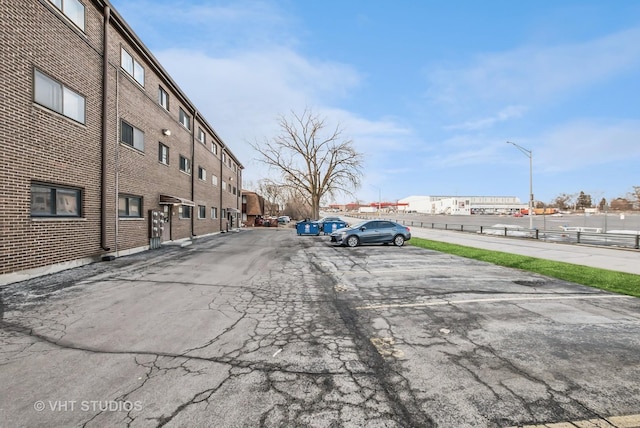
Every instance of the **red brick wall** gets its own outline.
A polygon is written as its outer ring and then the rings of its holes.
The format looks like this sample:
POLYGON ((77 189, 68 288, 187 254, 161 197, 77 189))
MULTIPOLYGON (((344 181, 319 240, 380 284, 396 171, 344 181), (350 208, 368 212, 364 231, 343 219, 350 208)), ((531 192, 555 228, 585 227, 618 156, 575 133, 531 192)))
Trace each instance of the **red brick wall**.
MULTIPOLYGON (((86 15, 84 33, 72 24, 48 0, 0 0, 0 16, 12 25, 0 28, 0 136, 3 146, 0 155, 0 275, 87 258, 98 258, 108 252, 101 248, 102 182, 102 71, 103 11, 98 2, 83 1, 86 15), (81 124, 33 103, 33 71, 34 67, 86 98, 86 124, 81 124), (30 213, 31 185, 33 181, 82 189, 82 216, 78 218, 32 218, 30 213)), ((211 220, 211 207, 218 207, 218 218, 223 208, 236 207, 238 196, 221 189, 222 177, 233 176, 237 181, 240 174, 221 164, 222 142, 216 141, 219 147, 217 156, 210 152, 214 134, 204 120, 198 120, 184 96, 165 79, 157 65, 147 61, 146 49, 111 25, 109 31, 108 53, 110 62, 108 70, 106 177, 106 245, 111 252, 143 248, 148 245, 148 209, 162 209, 158 201, 161 193, 195 201, 192 220, 178 219, 178 206, 172 207, 172 240, 221 231, 221 220, 211 220), (117 204, 119 192, 142 197, 144 218, 140 219, 118 219, 117 204), (144 152, 120 143, 120 119, 145 132, 144 152), (145 68, 144 88, 120 68, 120 52, 122 46, 145 68), (169 146, 170 158, 168 167, 158 161, 158 142, 169 146), (177 121, 180 106, 191 116, 191 130, 186 129, 177 121), (158 86, 169 92, 169 112, 158 104, 158 86), (187 174, 179 170, 179 155, 192 159, 192 173, 187 174), (205 129, 207 146, 195 140, 191 131, 205 129), (206 169, 206 181, 198 180, 198 165, 206 169), (198 219, 198 205, 206 205, 206 218, 198 219), (213 186, 211 176, 218 175, 218 186, 213 186), (163 136, 162 129, 170 129, 171 136, 163 136)), ((239 195, 240 182, 235 184, 239 195)))

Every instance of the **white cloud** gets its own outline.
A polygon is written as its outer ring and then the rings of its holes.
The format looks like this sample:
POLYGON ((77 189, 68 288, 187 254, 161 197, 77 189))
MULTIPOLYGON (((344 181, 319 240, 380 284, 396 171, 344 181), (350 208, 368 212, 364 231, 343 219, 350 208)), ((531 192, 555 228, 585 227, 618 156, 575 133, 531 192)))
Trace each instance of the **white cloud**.
POLYGON ((534 157, 538 164, 537 169, 544 172, 564 172, 581 169, 592 170, 597 174, 597 165, 613 164, 615 171, 615 163, 640 158, 640 121, 618 121, 609 123, 602 121, 585 121, 581 120, 565 124, 540 136, 539 141, 545 142, 536 149, 534 146, 534 157))
POLYGON ((440 66, 428 73, 429 89, 428 97, 437 103, 449 106, 455 110, 465 110, 470 100, 472 109, 483 103, 522 104, 524 99, 526 105, 560 95, 602 81, 629 71, 640 63, 640 29, 630 29, 588 42, 547 47, 529 46, 506 52, 477 55, 470 66, 462 68, 440 66))
POLYGON ((492 116, 479 119, 445 127, 445 130, 459 130, 472 131, 490 128, 496 124, 502 122, 515 118, 521 118, 527 108, 523 106, 508 106, 492 116))

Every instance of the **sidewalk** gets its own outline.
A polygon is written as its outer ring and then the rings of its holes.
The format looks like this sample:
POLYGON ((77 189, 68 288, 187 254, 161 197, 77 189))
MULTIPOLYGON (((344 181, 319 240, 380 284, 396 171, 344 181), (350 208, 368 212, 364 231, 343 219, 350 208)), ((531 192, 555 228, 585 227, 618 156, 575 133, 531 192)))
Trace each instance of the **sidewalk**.
POLYGON ((524 239, 484 235, 469 233, 417 228, 411 228, 412 236, 437 241, 447 242, 471 247, 504 252, 569 263, 640 275, 640 252, 632 250, 559 243, 548 242, 523 238, 524 239))
MULTIPOLYGON (((640 251, 603 247, 548 242, 523 238, 513 238, 471 233, 414 227, 410 227, 412 236, 431 240, 456 244, 476 248, 498 251, 556 261, 640 275, 640 251)), ((356 223, 360 219, 348 218, 350 224, 356 223)))

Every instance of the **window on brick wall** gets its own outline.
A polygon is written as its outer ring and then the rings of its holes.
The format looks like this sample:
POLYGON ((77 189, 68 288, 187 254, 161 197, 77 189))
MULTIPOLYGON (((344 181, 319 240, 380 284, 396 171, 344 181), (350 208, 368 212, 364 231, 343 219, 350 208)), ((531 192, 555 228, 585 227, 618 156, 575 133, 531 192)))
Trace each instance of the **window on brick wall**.
POLYGON ((212 142, 211 145, 211 152, 216 155, 218 154, 218 148, 217 144, 216 144, 212 142))
POLYGON ((34 69, 34 101, 39 104, 47 108, 70 118, 78 122, 85 124, 85 98, 57 81, 34 69))
POLYGON ((82 193, 80 189, 39 183, 32 183, 31 188, 31 217, 81 217, 81 197, 82 193))
POLYGON ((144 151, 144 132, 139 129, 134 127, 128 123, 121 119, 121 142, 135 148, 136 150, 144 151))
POLYGON ((179 217, 182 219, 190 219, 192 216, 192 207, 187 205, 181 205, 179 209, 179 217))
POLYGON ((202 205, 199 205, 198 208, 198 219, 205 219, 206 217, 206 206, 202 205))
POLYGON ((212 175, 212 184, 215 186, 219 185, 218 184, 218 177, 216 175, 212 175))
POLYGON ((159 141, 158 158, 159 162, 160 162, 166 165, 169 165, 169 147, 160 142, 159 141))
POLYGON ((206 179, 206 170, 203 168, 199 166, 198 169, 198 178, 201 180, 205 181, 206 179))
POLYGON ((144 87, 144 69, 140 63, 136 60, 123 48, 121 48, 121 66, 123 70, 124 70, 139 83, 144 87))
POLYGON ((120 218, 142 218, 142 197, 136 196, 120 194, 119 199, 118 213, 120 218))
POLYGON ((179 110, 179 122, 186 128, 190 130, 190 121, 191 119, 189 115, 181 108, 179 110))
POLYGON ((77 0, 50 0, 50 2, 56 6, 63 14, 83 31, 84 31, 85 27, 85 10, 84 5, 77 0))
POLYGON ((198 131, 198 141, 202 142, 201 143, 206 145, 206 135, 202 129, 203 128, 199 128, 198 131))
POLYGON ((161 87, 159 87, 159 97, 158 102, 164 109, 169 110, 169 94, 161 87))
POLYGON ((180 156, 180 170, 182 171, 190 174, 191 172, 191 163, 189 159, 181 155, 180 156))
POLYGON ((217 207, 212 207, 211 210, 211 217, 212 219, 216 219, 217 217, 217 207))

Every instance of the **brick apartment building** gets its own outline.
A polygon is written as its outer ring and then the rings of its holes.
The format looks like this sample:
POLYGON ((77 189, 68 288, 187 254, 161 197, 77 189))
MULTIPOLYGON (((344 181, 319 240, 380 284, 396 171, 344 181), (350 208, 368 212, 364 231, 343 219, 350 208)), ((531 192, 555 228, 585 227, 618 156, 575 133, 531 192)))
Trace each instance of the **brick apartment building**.
POLYGON ((0 285, 114 256, 121 256, 153 248, 153 244, 165 241, 183 241, 227 230, 238 225, 243 167, 215 131, 107 0, 0 0, 0 137, 2 141, 0 158, 0 285), (153 230, 154 210, 157 222, 153 230))

